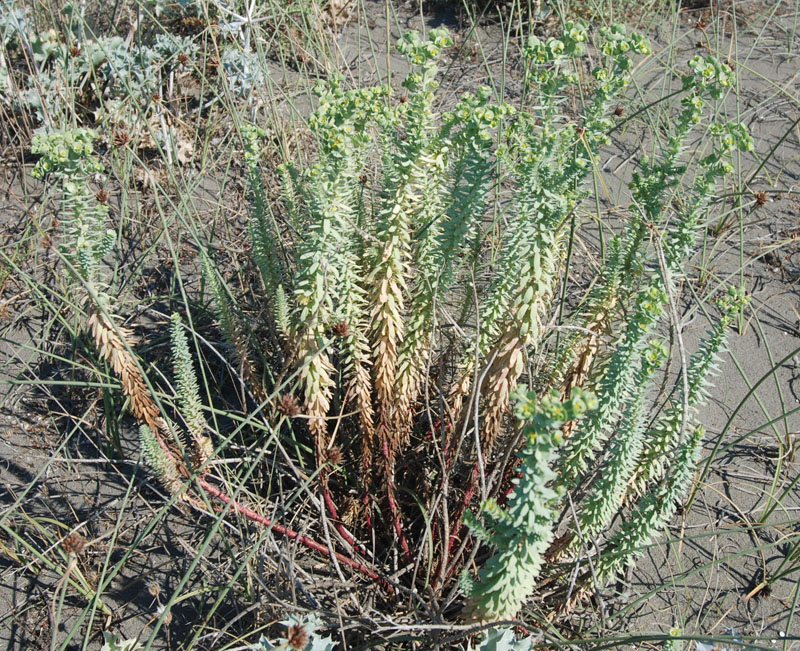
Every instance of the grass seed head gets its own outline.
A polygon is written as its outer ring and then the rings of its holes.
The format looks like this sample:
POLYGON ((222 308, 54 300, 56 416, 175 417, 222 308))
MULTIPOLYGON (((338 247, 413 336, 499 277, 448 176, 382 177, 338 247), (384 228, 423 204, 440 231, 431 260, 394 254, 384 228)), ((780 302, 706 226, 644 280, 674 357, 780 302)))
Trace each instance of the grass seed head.
POLYGON ((76 532, 73 532, 63 539, 62 544, 63 549, 70 555, 78 556, 85 550, 86 544, 85 538, 80 534, 76 532))
POLYGON ((277 407, 278 412, 290 418, 297 416, 301 412, 296 397, 292 394, 283 394, 279 400, 277 407))
POLYGON ((309 641, 309 637, 308 633, 302 625, 296 624, 289 627, 287 643, 292 649, 304 649, 307 645, 309 641))
POLYGON ((119 148, 123 147, 129 143, 131 139, 128 133, 123 128, 114 132, 113 139, 113 143, 115 147, 119 148))
POLYGON ((332 329, 335 335, 342 338, 347 337, 350 333, 350 328, 346 322, 342 321, 335 324, 332 329))
POLYGON ((328 462, 334 466, 341 466, 343 459, 343 455, 341 449, 337 446, 332 446, 326 450, 326 458, 328 462))
POLYGON ((163 605, 159 605, 157 608, 157 613, 160 617, 163 613, 163 622, 165 626, 169 626, 171 624, 173 616, 171 611, 164 612, 165 609, 163 605))

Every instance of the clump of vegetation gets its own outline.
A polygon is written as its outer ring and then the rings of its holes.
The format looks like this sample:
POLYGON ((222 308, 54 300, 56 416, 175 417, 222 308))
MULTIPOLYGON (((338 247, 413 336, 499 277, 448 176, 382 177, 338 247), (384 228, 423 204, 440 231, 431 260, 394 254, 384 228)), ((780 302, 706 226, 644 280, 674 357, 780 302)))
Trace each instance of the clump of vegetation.
MULTIPOLYGON (((568 236, 599 146, 607 144, 612 100, 628 85, 633 56, 650 54, 646 40, 619 27, 602 30, 594 85, 577 123, 561 111, 559 98, 577 84, 588 35, 583 23, 567 23, 562 38, 529 39, 524 51, 530 67, 526 81, 539 102, 532 108, 492 103, 489 89, 463 96, 453 110, 440 116, 436 112, 437 58, 453 42, 445 29, 433 29, 426 40, 411 31, 398 44, 412 67, 399 100, 388 87, 346 89, 340 79, 318 84, 319 105, 309 123, 318 143, 317 161, 305 168, 286 163, 283 203, 271 205, 261 184, 258 159, 259 128, 245 128, 246 162, 251 176, 253 252, 273 320, 271 343, 250 355, 248 327, 240 309, 222 289, 208 255, 204 266, 222 324, 254 381, 252 357, 266 359, 267 385, 257 389, 273 407, 275 426, 300 413, 290 436, 310 443, 313 455, 298 460, 317 469, 323 502, 352 555, 363 554, 362 535, 376 539, 375 574, 396 544, 408 563, 419 563, 416 581, 443 596, 462 570, 483 555, 481 541, 499 547, 474 582, 463 576, 476 620, 513 618, 536 585, 545 557, 585 558, 584 536, 608 538, 593 561, 606 581, 632 561, 643 544, 662 529, 690 481, 702 429, 695 416, 741 295, 734 292, 722 303, 725 316, 693 358, 676 402, 652 426, 646 425, 658 404, 652 378, 667 356, 657 332, 674 303, 683 269, 716 182, 732 169, 731 152, 753 148, 745 129, 737 124, 712 124, 713 149, 703 158, 685 211, 674 213, 667 200, 683 169, 680 158, 689 131, 702 121, 705 103, 731 84, 730 68, 711 57, 694 59, 684 80, 681 110, 660 156, 643 161, 631 184, 631 221, 612 241, 597 281, 572 315, 570 330, 548 327, 564 272, 568 236), (492 174, 498 163, 506 173, 504 185, 512 191, 502 236, 486 251, 484 215, 494 200, 492 174), (459 306, 445 308, 457 286, 495 259, 488 282, 473 286, 459 306), (608 529, 612 517, 630 504, 637 537, 608 529), (459 313, 462 338, 445 337, 445 317, 459 313), (516 390, 525 377, 531 389, 518 400, 517 419, 508 417, 516 390), (298 380, 289 391, 275 380, 295 370, 298 380), (567 498, 576 505, 577 519, 558 515, 567 498), (347 500, 350 528, 344 527, 338 511, 347 500), (303 236, 282 248, 288 227, 303 236), (611 431, 623 433, 609 445, 611 431)), ((182 416, 197 445, 195 466, 182 460, 149 423, 142 431, 148 458, 175 493, 181 478, 195 475, 214 451, 199 438, 203 420, 188 350, 177 320, 172 331, 182 416)), ((549 565, 547 578, 559 580, 570 564, 549 565)), ((573 600, 583 597, 589 571, 582 572, 573 600)))
MULTIPOLYGON (((312 45, 293 24, 308 25, 306 33, 316 35, 315 28, 339 28, 352 14, 349 1, 337 0, 321 3, 297 0, 280 12, 274 6, 260 7, 246 3, 241 7, 214 0, 206 4, 194 1, 168 2, 164 0, 145 1, 125 32, 96 35, 85 22, 85 8, 68 3, 61 26, 38 31, 34 10, 12 0, 0 2, 0 105, 14 117, 8 127, 34 124, 47 130, 64 129, 77 125, 98 130, 109 142, 143 151, 159 151, 168 165, 192 162, 196 135, 188 124, 235 103, 255 109, 264 104, 263 92, 271 80, 264 61, 269 56, 309 62, 307 51, 312 45), (278 51, 270 54, 260 50, 255 35, 268 24, 278 51)), ((18 134, 23 143, 28 134, 18 134)))
MULTIPOLYGON (((652 54, 647 39, 616 24, 593 33, 581 21, 565 21, 561 35, 525 40, 522 101, 498 102, 489 86, 461 95, 443 112, 440 108, 438 63, 454 41, 445 28, 406 33, 397 45, 411 69, 398 90, 386 85, 359 87, 334 74, 316 84, 308 125, 315 147, 278 167, 279 191, 265 185, 261 145, 272 134, 261 124, 239 124, 249 203, 250 252, 259 302, 258 325, 227 285, 211 247, 199 247, 204 286, 250 399, 245 424, 257 413, 270 435, 254 463, 217 430, 213 385, 204 387, 182 317, 174 313, 168 325, 174 394, 165 399, 153 387, 134 351, 105 264, 117 245, 117 232, 108 228, 108 195, 93 187, 103 169, 95 152, 96 131, 75 126, 61 89, 28 102, 44 126, 33 139, 34 175, 52 185, 60 199, 60 255, 70 275, 73 306, 84 319, 99 357, 116 374, 129 410, 138 422, 142 456, 172 498, 208 512, 237 515, 335 560, 338 572, 353 571, 389 601, 409 592, 447 616, 481 624, 514 620, 535 595, 548 618, 566 614, 616 578, 663 532, 692 483, 704 430, 700 413, 732 325, 748 300, 742 288, 721 285, 716 293, 717 320, 673 378, 666 367, 677 355, 662 341, 675 325, 686 270, 712 201, 740 153, 754 149, 744 125, 723 120, 708 109, 734 84, 731 66, 710 55, 691 58, 682 78, 677 103, 651 156, 643 156, 630 182, 628 218, 607 241, 590 282, 577 286, 569 273, 575 239, 583 229, 582 209, 601 148, 610 146, 616 108, 639 59, 652 54), (273 496, 257 476, 261 458, 282 456, 318 501, 320 527, 294 528, 267 513, 273 496), (702 127, 708 148, 695 160, 695 178, 686 183, 689 137, 702 127), (239 469, 244 478, 236 487, 225 481, 239 469), (667 400, 660 389, 675 381, 667 400)), ((89 42, 68 57, 60 40, 39 38, 40 73, 78 75, 93 87, 108 118, 170 86, 146 73, 155 66, 167 77, 198 56, 194 40, 161 36, 134 54, 121 39, 89 42)), ((232 96, 245 98, 264 79, 249 51, 229 49, 219 62, 232 96)), ((286 619, 285 637, 261 636, 255 648, 334 648, 313 620, 286 619)), ((477 648, 518 648, 510 631, 491 629, 477 648)), ((3 31, 4 47, 22 36, 20 27, 3 31)), ((22 25, 24 11, 11 14, 22 25)))

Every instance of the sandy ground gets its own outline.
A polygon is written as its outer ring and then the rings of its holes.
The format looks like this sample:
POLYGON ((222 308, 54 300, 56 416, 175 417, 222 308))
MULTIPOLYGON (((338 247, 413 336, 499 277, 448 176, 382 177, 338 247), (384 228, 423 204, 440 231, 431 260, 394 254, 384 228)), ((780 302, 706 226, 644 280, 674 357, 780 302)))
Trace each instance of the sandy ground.
MULTIPOLYGON (((796 12, 777 13, 768 24, 763 20, 771 4, 742 1, 735 41, 729 29, 715 47, 738 67, 740 119, 750 127, 759 157, 742 159, 742 178, 747 180, 742 233, 737 214, 698 250, 690 277, 696 283, 703 269, 706 287, 742 278, 753 300, 739 335, 734 332, 710 401, 700 412, 707 434, 701 480, 690 508, 676 517, 668 533, 619 584, 601 594, 588 621, 602 611, 607 631, 666 631, 677 624, 689 635, 739 634, 764 637, 759 643, 781 648, 787 637, 800 636, 800 621, 792 617, 797 575, 793 573, 772 583, 770 590, 757 590, 762 581, 781 571, 789 549, 784 538, 798 531, 800 491, 796 485, 800 457, 779 453, 800 436, 800 379, 800 133, 797 126, 800 62, 796 12), (770 202, 753 210, 750 192, 767 191, 770 202), (774 149, 768 163, 759 169, 760 160, 774 149)), ((5 395, 0 403, 0 518, 21 537, 35 542, 38 549, 52 550, 66 530, 80 523, 89 545, 78 568, 90 586, 102 578, 103 566, 121 563, 124 567, 102 594, 113 615, 79 619, 87 600, 77 596, 66 599, 63 638, 71 625, 82 631, 67 648, 80 648, 79 639, 109 627, 132 636, 151 626, 160 602, 186 573, 204 541, 197 514, 175 507, 148 532, 165 499, 140 466, 134 430, 121 431, 122 453, 116 462, 106 462, 101 410, 121 407, 119 397, 107 404, 100 390, 76 392, 62 385, 32 386, 31 379, 67 380, 73 377, 98 380, 36 353, 42 339, 51 341, 48 350, 68 358, 75 352, 55 340, 58 330, 37 306, 37 298, 11 279, 0 294, 0 377, 5 395), (135 553, 127 555, 130 541, 145 536, 135 553)), ((10 553, 7 530, 0 535, 0 640, 7 649, 50 648, 54 588, 61 575, 52 569, 33 576, 27 569, 32 557, 10 553)), ((254 565, 251 594, 229 594, 211 627, 236 629, 236 622, 265 623, 280 615, 280 600, 312 607, 325 585, 307 589, 303 579, 290 574, 288 559, 303 553, 287 542, 249 533, 271 563, 254 565)), ((234 560, 215 538, 206 548, 154 648, 174 648, 218 595, 234 560)), ((12 165, 0 165, 0 222, 9 255, 15 245, 32 257, 34 272, 45 278, 54 260, 37 238, 21 242, 28 208, 39 205, 38 184, 18 176, 12 165)), ((634 120, 618 132, 604 164, 606 210, 626 204, 618 189, 629 173, 643 129, 634 120)), ((657 47, 677 39, 675 67, 699 51, 701 10, 683 12, 680 23, 647 30, 657 47)), ((481 55, 468 45, 464 56, 448 70, 442 87, 447 98, 482 84, 481 55)), ((367 57, 365 26, 349 25, 340 37, 342 59, 383 75, 385 56, 367 57)), ((709 326, 707 317, 686 307, 681 335, 689 352, 709 326)), ((487 26, 480 31, 485 55, 496 72, 501 72, 499 27, 487 26)), ((386 28, 381 6, 369 4, 367 27, 378 43, 386 28)), ((661 96, 660 80, 643 69, 640 77, 643 100, 661 96)), ((157 287, 165 287, 167 270, 155 263, 148 271, 157 287)), ((203 637, 198 648, 217 649, 226 636, 203 637)), ((514 98, 516 68, 508 64, 506 93, 514 98)), ((389 61, 395 78, 405 74, 403 61, 395 53, 389 61)), ((217 200, 213 187, 197 199, 208 204, 210 215, 217 200)), ((413 15, 406 7, 401 13, 402 28, 415 26, 413 15)), ((732 118, 736 117, 736 97, 724 103, 732 118)), ((444 10, 428 22, 454 19, 444 10)))

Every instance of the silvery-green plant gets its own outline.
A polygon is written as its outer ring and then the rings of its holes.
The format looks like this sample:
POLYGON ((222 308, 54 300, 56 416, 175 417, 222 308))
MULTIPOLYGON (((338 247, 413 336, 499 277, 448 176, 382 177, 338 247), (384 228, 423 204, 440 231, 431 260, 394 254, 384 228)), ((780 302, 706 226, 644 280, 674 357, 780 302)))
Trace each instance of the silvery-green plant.
MULTIPOLYGON (((0 101, 8 102, 14 89, 14 84, 6 55, 6 51, 11 45, 26 44, 25 37, 29 30, 29 23, 26 11, 15 6, 11 0, 1 0, 0 5, 0 101)), ((29 51, 31 46, 27 43, 29 51)))
MULTIPOLYGON (((123 124, 134 130, 147 130, 144 125, 154 121, 153 97, 160 94, 171 98, 176 72, 188 70, 188 66, 196 57, 199 47, 192 39, 168 33, 159 33, 148 43, 137 41, 131 43, 118 36, 86 38, 79 27, 65 36, 52 29, 39 33, 32 30, 25 11, 15 8, 13 3, 5 2, 6 10, 0 20, 3 57, 0 61, 0 98, 18 110, 31 111, 38 121, 51 130, 87 120, 74 111, 76 97, 89 91, 100 105, 91 115, 96 123, 110 122, 114 126, 123 124), (28 55, 24 58, 33 68, 30 75, 20 76, 16 88, 5 58, 6 51, 19 52, 21 47, 28 55)), ((175 144, 157 127, 151 128, 152 138, 167 150, 170 158, 175 144)))
POLYGON ((314 614, 301 618, 290 616, 280 622, 286 627, 286 636, 271 642, 266 636, 262 636, 257 644, 250 647, 251 651, 268 651, 291 648, 301 651, 333 651, 337 645, 329 635, 324 637, 316 631, 322 626, 322 621, 314 614))
POLYGON ((468 642, 467 651, 532 651, 534 642, 530 636, 517 640, 512 629, 508 628, 490 628, 482 632, 476 646, 473 646, 472 641, 468 642))
POLYGON ((174 361, 179 412, 185 424, 191 446, 187 446, 181 433, 162 412, 153 399, 130 348, 130 332, 115 323, 114 315, 120 307, 108 287, 104 272, 105 258, 113 251, 117 232, 107 227, 108 195, 102 190, 94 194, 91 189, 92 178, 104 170, 93 147, 97 134, 90 129, 79 128, 70 130, 36 134, 32 143, 32 152, 41 156, 31 173, 56 189, 60 227, 57 244, 71 280, 67 288, 74 299, 88 314, 87 324, 101 359, 106 361, 120 380, 131 411, 140 422, 140 437, 145 458, 168 489, 175 494, 181 490, 181 477, 187 475, 190 468, 203 474, 205 465, 213 454, 213 447, 205 431, 206 427, 191 355, 179 318, 173 317, 171 332, 172 356, 174 361))
POLYGON ((64 132, 40 133, 33 137, 31 152, 40 156, 31 174, 36 178, 47 178, 59 188, 61 194, 59 217, 65 232, 59 243, 59 249, 70 266, 69 270, 90 287, 90 291, 99 296, 103 295, 103 283, 99 271, 103 259, 112 249, 116 241, 116 232, 107 227, 108 206, 103 202, 99 201, 90 187, 91 179, 104 169, 94 151, 94 145, 97 135, 94 131, 80 128, 64 132))
MULTIPOLYGON (((734 314, 744 298, 738 290, 720 301, 723 317, 696 352, 675 394, 680 397, 648 425, 658 406, 654 384, 669 354, 659 340, 684 279, 683 272, 718 184, 731 169, 734 151, 752 149, 752 142, 741 125, 712 122, 708 129, 711 145, 677 209, 673 200, 680 185, 687 137, 705 119, 703 110, 731 84, 730 68, 710 57, 691 60, 679 107, 660 151, 641 163, 630 185, 630 220, 612 240, 595 284, 570 316, 572 328, 556 338, 550 325, 566 270, 567 247, 600 146, 608 146, 612 107, 630 82, 633 59, 651 53, 645 38, 617 27, 601 30, 589 86, 579 87, 590 36, 584 24, 569 21, 561 38, 530 39, 522 50, 527 64, 526 91, 534 105, 493 102, 489 88, 460 97, 443 113, 437 104, 438 60, 453 41, 444 28, 405 35, 398 46, 411 67, 399 93, 389 87, 351 88, 335 75, 315 87, 317 105, 308 122, 316 153, 306 167, 288 162, 277 171, 284 183, 281 201, 272 200, 260 177, 259 148, 266 131, 251 125, 242 130, 250 192, 252 251, 263 283, 271 344, 252 351, 258 341, 206 251, 201 260, 219 319, 243 364, 245 378, 275 424, 296 415, 292 435, 311 452, 298 460, 314 467, 323 500, 351 554, 363 548, 355 538, 363 534, 376 540, 375 563, 399 550, 408 563, 420 558, 417 577, 435 596, 442 596, 471 558, 483 561, 476 577, 462 576, 472 619, 489 620, 513 618, 534 591, 543 572, 558 585, 567 564, 545 564, 549 556, 582 563, 587 535, 598 543, 594 566, 604 582, 620 571, 664 528, 690 482, 703 429, 696 416, 734 314), (564 115, 561 98, 582 89, 584 100, 578 117, 564 115), (298 380, 278 398, 260 379, 292 376, 298 380), (355 535, 340 523, 338 501, 348 500, 355 535), (638 528, 611 526, 619 512, 638 528), (489 213, 503 216, 497 237, 488 217, 489 213), (513 396, 522 396, 514 420, 510 414, 513 396), (268 366, 258 374, 254 358, 268 366)), ((143 410, 143 443, 154 468, 176 492, 182 472, 205 464, 213 451, 200 438, 204 425, 192 378, 188 347, 175 321, 173 343, 181 415, 194 441, 196 459, 166 445, 165 427, 143 410)), ((581 565, 575 599, 583 596, 588 575, 581 565)))
MULTIPOLYGON (((464 345, 446 401, 450 404, 439 427, 446 455, 436 474, 463 473, 472 427, 477 423, 482 455, 490 459, 505 430, 510 399, 532 353, 541 351, 554 369, 531 381, 534 386, 560 387, 564 393, 583 382, 597 394, 599 406, 579 425, 565 425, 566 443, 553 457, 555 487, 569 491, 601 461, 609 432, 622 421, 625 446, 615 446, 604 463, 612 463, 611 478, 629 479, 647 456, 650 442, 663 452, 684 444, 681 434, 659 436, 644 427, 654 405, 649 381, 666 360, 666 349, 656 338, 716 184, 730 169, 731 151, 753 147, 744 129, 734 124, 711 125, 715 148, 703 159, 684 214, 674 215, 667 205, 684 169, 680 161, 689 132, 701 122, 704 106, 731 85, 730 69, 712 58, 693 58, 684 85, 680 111, 659 157, 643 161, 631 184, 632 220, 612 242, 598 281, 573 316, 574 328, 549 348, 546 322, 561 275, 570 220, 585 192, 581 185, 592 169, 597 148, 607 144, 614 98, 628 86, 633 56, 651 53, 646 40, 617 26, 602 31, 593 92, 586 97, 579 127, 559 110, 560 97, 576 84, 589 33, 581 23, 568 23, 562 38, 530 39, 523 50, 529 64, 528 87, 539 99, 531 109, 491 103, 488 88, 461 98, 452 111, 436 116, 436 60, 450 39, 442 30, 432 30, 427 41, 412 32, 398 44, 412 65, 400 102, 385 88, 345 90, 336 79, 319 89, 319 105, 309 124, 318 141, 319 161, 302 171, 287 167, 284 205, 268 206, 254 162, 259 129, 245 130, 253 201, 253 248, 282 338, 295 347, 305 406, 320 465, 333 444, 326 419, 335 399, 353 402, 358 416, 359 443, 350 445, 366 496, 385 494, 395 536, 406 550, 395 486, 397 460, 418 425, 415 420, 428 383, 427 366, 439 353, 439 309, 470 263, 481 266, 482 215, 489 204, 491 169, 500 161, 514 190, 502 233, 490 255, 497 263, 477 305, 479 330, 464 345), (283 251, 268 244, 281 238, 281 218, 306 235, 283 251), (657 248, 648 244, 651 229, 664 229, 657 248), (611 340, 583 335, 611 327, 611 340), (373 151, 381 163, 377 176, 369 166, 373 151), (620 303, 629 306, 623 322, 615 314, 620 303), (640 279, 622 286, 621 278, 640 279)), ((579 522, 591 536, 603 531, 624 503, 616 482, 594 484, 579 522)), ((709 378, 708 359, 719 351, 720 338, 703 345, 689 376, 709 378)), ((448 576, 447 554, 462 535, 451 529, 443 545, 445 560, 438 570, 448 576)), ((475 473, 468 473, 467 495, 474 491, 475 473)), ((548 549, 537 549, 535 564, 548 549)))
POLYGON ((142 647, 135 638, 127 639, 121 639, 119 635, 109 633, 104 630, 103 635, 104 643, 100 651, 136 651, 142 647))
MULTIPOLYGON (((648 381, 666 358, 664 345, 650 338, 674 298, 685 261, 690 254, 706 207, 719 179, 732 169, 730 160, 733 150, 752 150, 752 141, 739 124, 712 125, 710 132, 717 138, 712 152, 703 158, 691 194, 690 206, 669 225, 654 253, 659 271, 643 277, 643 288, 632 294, 633 309, 627 319, 617 327, 620 333, 588 383, 597 397, 598 408, 573 430, 552 476, 546 464, 540 464, 539 477, 549 477, 555 489, 566 492, 582 485, 592 473, 597 477, 576 507, 577 519, 556 547, 560 553, 568 542, 575 548, 602 535, 621 508, 632 478, 636 477, 641 496, 621 531, 610 534, 591 573, 587 570, 580 580, 606 582, 633 561, 638 553, 664 528, 690 483, 704 429, 695 420, 697 405, 702 403, 731 322, 745 300, 741 290, 732 290, 718 302, 723 314, 690 362, 675 405, 667 409, 652 429, 646 429, 653 390, 648 381), (611 431, 617 432, 614 440, 607 444, 611 431), (663 470, 669 462, 670 473, 665 478, 663 470)), ((665 190, 675 185, 677 157, 691 125, 699 124, 705 95, 715 97, 730 84, 730 69, 711 59, 694 58, 689 65, 695 74, 684 77, 683 109, 660 163, 646 163, 633 180, 634 213, 639 215, 611 251, 609 275, 612 279, 625 258, 644 269, 646 249, 642 249, 642 224, 664 223, 665 190), (627 247, 627 257, 620 254, 627 247)), ((507 572, 495 570, 490 580, 476 584, 471 592, 485 599, 476 601, 475 616, 487 619, 507 617, 521 606, 513 577, 528 572, 528 586, 539 572, 545 554, 538 549, 522 562, 507 563, 507 572)), ((551 539, 557 523, 542 517, 538 521, 551 539)), ((496 506, 490 501, 483 506, 486 516, 497 522, 496 506)), ((543 497, 532 494, 530 508, 541 507, 543 497)), ((588 310, 589 324, 596 323, 596 315, 588 310)), ((503 559, 502 549, 489 563, 503 559)))
POLYGON ((221 65, 228 88, 232 95, 237 98, 250 98, 255 90, 263 88, 267 80, 267 75, 257 55, 251 52, 231 47, 225 49, 221 57, 221 65))
POLYGON ((552 468, 563 440, 562 428, 567 423, 597 409, 597 399, 576 387, 569 399, 562 402, 556 392, 539 400, 535 393, 520 395, 517 404, 517 416, 524 422, 522 448, 518 454, 520 462, 515 468, 516 477, 512 493, 508 496, 505 508, 501 508, 493 497, 482 504, 483 527, 472 526, 481 533, 482 542, 498 550, 483 565, 479 573, 479 581, 471 585, 468 591, 471 604, 471 617, 480 621, 492 621, 513 619, 533 591, 547 551, 554 537, 554 527, 562 495, 552 487, 557 484, 558 477, 552 468))

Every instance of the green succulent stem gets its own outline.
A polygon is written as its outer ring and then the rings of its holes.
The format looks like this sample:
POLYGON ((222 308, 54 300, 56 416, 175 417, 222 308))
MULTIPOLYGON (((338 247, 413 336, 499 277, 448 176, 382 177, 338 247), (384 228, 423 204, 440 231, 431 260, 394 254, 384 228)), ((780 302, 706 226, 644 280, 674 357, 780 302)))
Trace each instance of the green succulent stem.
POLYGON ((485 522, 486 540, 498 550, 488 559, 479 573, 479 580, 473 584, 469 599, 472 619, 479 621, 493 621, 514 618, 527 598, 533 591, 544 560, 544 554, 553 539, 553 528, 560 496, 550 485, 556 477, 552 465, 563 439, 561 429, 565 423, 580 417, 596 408, 597 404, 592 394, 576 389, 570 399, 562 401, 556 392, 539 400, 534 393, 526 394, 519 391, 516 413, 523 423, 524 446, 519 453, 520 462, 512 493, 504 510, 492 499, 486 500, 481 509, 485 522))

